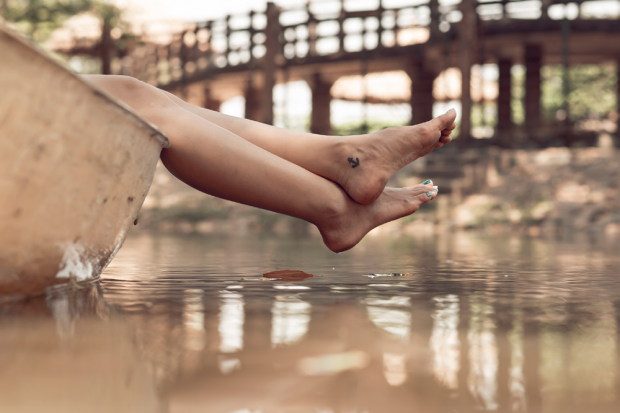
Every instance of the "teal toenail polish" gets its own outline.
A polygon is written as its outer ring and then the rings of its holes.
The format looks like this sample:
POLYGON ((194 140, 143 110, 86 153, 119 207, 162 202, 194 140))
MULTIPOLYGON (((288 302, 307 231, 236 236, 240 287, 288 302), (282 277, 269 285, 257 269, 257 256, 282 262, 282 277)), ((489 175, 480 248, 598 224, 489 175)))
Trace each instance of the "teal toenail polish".
POLYGON ((425 194, 429 197, 432 197, 432 194, 431 193, 427 193, 425 194))
POLYGON ((430 183, 432 181, 429 179, 425 181, 424 180, 423 185, 426 185, 430 183))

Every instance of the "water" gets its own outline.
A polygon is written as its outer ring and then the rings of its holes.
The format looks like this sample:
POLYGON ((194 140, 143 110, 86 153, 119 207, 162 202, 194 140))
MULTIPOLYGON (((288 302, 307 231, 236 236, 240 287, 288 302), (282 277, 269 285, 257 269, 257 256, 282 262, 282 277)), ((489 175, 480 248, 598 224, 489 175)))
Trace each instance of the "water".
POLYGON ((316 412, 617 412, 620 408, 620 270, 619 242, 608 239, 575 238, 561 241, 513 237, 483 237, 465 233, 421 238, 370 238, 350 252, 336 255, 326 250, 318 239, 311 238, 136 235, 130 238, 95 286, 0 306, 0 411, 125 412, 220 412, 225 413, 316 412), (316 277, 275 276, 260 278, 267 272, 286 269, 303 271, 316 277))

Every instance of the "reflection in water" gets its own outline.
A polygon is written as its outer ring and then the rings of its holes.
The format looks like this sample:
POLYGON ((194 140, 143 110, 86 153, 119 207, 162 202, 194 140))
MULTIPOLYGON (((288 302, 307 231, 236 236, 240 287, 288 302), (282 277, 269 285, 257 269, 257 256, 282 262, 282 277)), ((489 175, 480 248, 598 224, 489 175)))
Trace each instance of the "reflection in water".
POLYGON ((406 362, 406 354, 384 353, 383 357, 384 375, 387 382, 392 386, 398 386, 402 384, 406 381, 407 377, 406 362))
POLYGON ((219 350, 223 353, 232 353, 237 352, 243 349, 243 336, 244 314, 244 303, 243 296, 239 293, 227 291, 221 291, 220 296, 222 300, 219 317, 219 325, 218 329, 220 336, 220 345, 219 350))
POLYGON ((578 306, 556 306, 548 308, 548 314, 557 316, 562 313, 574 317, 579 313, 589 314, 590 318, 588 322, 565 331, 547 325, 541 333, 541 362, 540 372, 545 390, 545 408, 552 410, 568 407, 567 402, 585 405, 592 402, 594 393, 598 402, 612 402, 618 399, 617 382, 618 373, 617 366, 617 340, 618 334, 616 321, 614 317, 615 309, 612 303, 604 301, 594 304, 582 304, 578 306))
POLYGON ((448 294, 450 295, 434 297, 436 309, 432 316, 434 321, 432 333, 429 345, 432 354, 433 366, 433 372, 436 379, 438 381, 449 389, 454 390, 458 388, 458 375, 460 367, 460 343, 458 334, 459 314, 459 297, 453 294, 448 294))
POLYGON ((314 357, 306 357, 299 360, 297 367, 300 373, 307 376, 321 376, 338 374, 350 370, 357 370, 362 369, 368 365, 370 361, 370 357, 366 352, 358 350, 332 354, 328 354, 314 357))
POLYGON ((39 308, 31 302, 9 307, 0 305, 0 411, 98 411, 139 411, 179 413, 205 411, 212 413, 250 412, 315 413, 367 412, 372 413, 509 411, 551 413, 580 412, 615 413, 620 411, 617 319, 620 315, 620 289, 618 244, 563 243, 523 238, 486 239, 462 234, 441 238, 366 241, 348 253, 334 255, 324 250, 319 240, 263 239, 237 240, 187 236, 130 238, 105 273, 101 285, 104 297, 86 298, 82 290, 39 300, 39 308), (285 268, 296 268, 323 276, 259 281, 255 275, 285 268), (364 277, 371 273, 382 277, 364 277))
POLYGON ((408 342, 410 338, 411 326, 410 297, 395 296, 387 299, 375 298, 369 298, 365 300, 367 310, 369 319, 378 327, 395 336, 404 342, 408 342))
POLYGON ((517 309, 514 313, 513 329, 507 334, 511 349, 509 380, 508 384, 511 398, 510 405, 513 412, 527 412, 525 388, 523 367, 524 365, 523 341, 524 337, 523 331, 522 312, 517 309))
POLYGON ((65 295, 54 297, 46 297, 47 304, 56 322, 56 328, 60 338, 68 338, 74 335, 75 327, 75 321, 76 317, 75 312, 71 312, 69 297, 65 295))
POLYGON ((277 295, 271 309, 272 314, 271 329, 271 344, 274 349, 279 345, 286 345, 294 343, 301 339, 308 332, 308 325, 310 318, 311 305, 307 302, 300 299, 297 296, 277 295))
POLYGON ((22 302, 16 302, 0 305, 0 412, 23 413, 37 412, 79 413, 83 412, 148 413, 163 411, 151 373, 137 351, 134 338, 123 319, 110 314, 97 285, 88 285, 74 291, 56 292, 46 297, 35 297, 22 302))
POLYGON ((222 374, 229 374, 237 370, 241 369, 241 360, 237 358, 232 358, 224 356, 220 356, 218 359, 218 368, 222 374))
POLYGON ((470 392, 475 399, 480 403, 481 407, 487 410, 495 410, 498 408, 497 393, 498 350, 494 333, 494 324, 490 317, 493 313, 492 307, 484 302, 479 296, 472 296, 470 299, 470 325, 468 333, 469 355, 470 370, 469 374, 468 383, 470 392))
POLYGON ((190 350, 199 351, 203 349, 205 345, 204 314, 204 307, 202 299, 202 290, 196 289, 189 289, 185 291, 185 306, 183 314, 183 322, 186 329, 186 339, 185 344, 186 348, 190 350))

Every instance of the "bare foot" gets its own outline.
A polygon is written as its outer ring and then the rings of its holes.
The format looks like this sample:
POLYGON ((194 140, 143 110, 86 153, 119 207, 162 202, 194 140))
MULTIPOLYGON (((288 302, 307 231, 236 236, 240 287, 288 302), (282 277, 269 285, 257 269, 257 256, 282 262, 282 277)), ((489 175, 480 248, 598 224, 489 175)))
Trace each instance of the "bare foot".
POLYGON ((450 135, 455 126, 456 111, 450 110, 449 112, 423 124, 411 126, 390 128, 367 135, 345 137, 336 144, 335 157, 331 173, 322 175, 338 183, 349 195, 352 199, 362 204, 370 204, 381 196, 387 182, 394 173, 406 165, 451 141, 450 135))
POLYGON ((381 195, 373 202, 367 205, 362 205, 350 199, 344 194, 345 203, 341 209, 328 216, 324 214, 320 218, 321 222, 315 222, 327 247, 334 252, 346 251, 354 246, 371 230, 378 226, 390 221, 415 213, 421 205, 430 201, 436 197, 438 189, 430 180, 427 184, 421 184, 405 188, 384 188, 381 195))

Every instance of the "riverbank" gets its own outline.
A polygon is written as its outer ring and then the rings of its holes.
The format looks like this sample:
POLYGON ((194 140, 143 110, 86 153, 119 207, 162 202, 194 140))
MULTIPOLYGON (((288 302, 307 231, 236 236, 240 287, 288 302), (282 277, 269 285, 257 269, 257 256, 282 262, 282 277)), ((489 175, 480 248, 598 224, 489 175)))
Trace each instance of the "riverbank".
MULTIPOLYGON (((440 195, 434 203, 426 205, 414 215, 387 224, 374 230, 371 234, 427 234, 443 231, 466 230, 525 233, 533 236, 567 232, 602 233, 611 236, 620 235, 620 152, 612 148, 550 148, 542 150, 472 150, 462 153, 463 165, 455 167, 463 170, 457 177, 440 184, 440 195)), ((313 226, 296 219, 223 200, 199 193, 176 179, 159 163, 150 192, 141 211, 137 229, 187 233, 201 233, 224 232, 240 234, 263 231, 280 234, 319 235, 313 226)), ((421 179, 433 178, 431 170, 422 163, 419 167, 401 171, 399 182, 416 182, 421 179)), ((430 155, 428 165, 445 155, 438 152, 430 155)))

